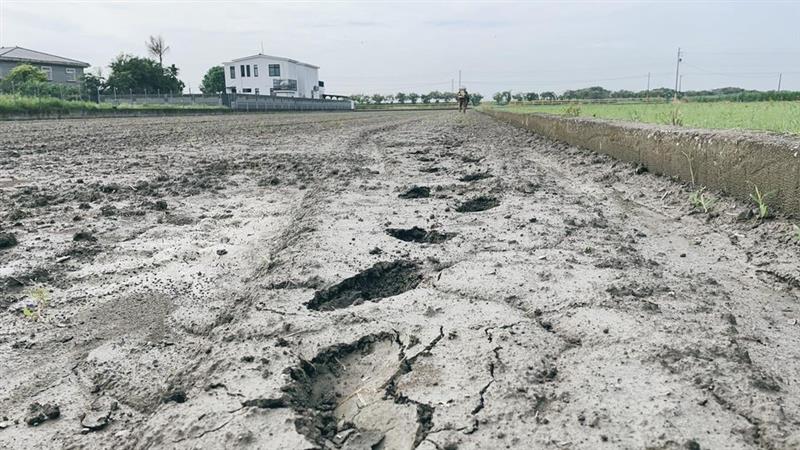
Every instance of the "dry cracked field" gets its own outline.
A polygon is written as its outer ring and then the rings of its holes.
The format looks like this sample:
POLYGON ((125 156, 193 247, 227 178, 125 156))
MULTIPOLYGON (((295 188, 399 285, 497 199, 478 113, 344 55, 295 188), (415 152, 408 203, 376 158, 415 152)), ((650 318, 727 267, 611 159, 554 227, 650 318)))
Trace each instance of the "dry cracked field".
POLYGON ((553 142, 474 113, 448 112, 421 112, 254 115, 1 123, 0 133, 0 448, 25 448, 496 449, 777 449, 800 448, 800 249, 785 220, 737 221, 743 205, 723 199, 710 216, 690 210, 687 187, 602 156, 553 142))

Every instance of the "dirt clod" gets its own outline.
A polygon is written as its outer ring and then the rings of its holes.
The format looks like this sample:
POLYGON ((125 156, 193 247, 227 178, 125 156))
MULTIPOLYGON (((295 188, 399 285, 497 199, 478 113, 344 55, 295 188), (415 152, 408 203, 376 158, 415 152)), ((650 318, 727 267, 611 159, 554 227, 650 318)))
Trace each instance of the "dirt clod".
POLYGON ((0 233, 0 249, 5 249, 10 248, 17 245, 17 239, 13 233, 0 233))
POLYGON ((500 201, 494 197, 485 196, 482 196, 469 200, 459 205, 456 209, 457 212, 476 212, 483 211, 494 208, 500 205, 500 201))
POLYGON ((424 186, 414 186, 405 192, 400 194, 398 197, 400 198, 407 199, 426 198, 430 197, 431 192, 430 187, 424 186))
POLYGON ((459 181, 464 182, 469 182, 476 181, 492 177, 492 174, 485 172, 475 172, 477 173, 468 174, 463 176, 459 178, 459 181))
POLYGON ((93 242, 97 241, 97 239, 92 232, 84 230, 78 232, 73 235, 73 241, 77 242, 84 241, 93 242))
POLYGON ((441 243, 451 238, 456 234, 452 233, 443 233, 436 230, 427 231, 424 229, 416 226, 409 229, 391 228, 386 230, 387 234, 400 240, 408 242, 427 243, 441 243))
POLYGON ((407 260, 400 260, 391 262, 379 262, 368 269, 327 289, 316 292, 313 298, 306 306, 311 310, 330 310, 343 308, 366 301, 378 301, 384 298, 394 296, 415 288, 421 282, 422 276, 419 262, 407 260))
POLYGON ((26 415, 25 422, 30 426, 36 426, 46 421, 57 419, 60 415, 60 407, 56 404, 47 403, 43 405, 38 402, 35 402, 29 405, 28 414, 26 415))

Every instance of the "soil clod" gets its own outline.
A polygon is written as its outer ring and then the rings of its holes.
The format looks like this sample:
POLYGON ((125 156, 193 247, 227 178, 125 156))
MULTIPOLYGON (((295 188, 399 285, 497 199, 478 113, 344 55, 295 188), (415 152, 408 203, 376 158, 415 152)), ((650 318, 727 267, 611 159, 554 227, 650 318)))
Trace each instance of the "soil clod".
POLYGON ((426 198, 430 197, 430 187, 424 186, 414 186, 407 191, 399 195, 399 198, 408 199, 422 198, 426 198))
POLYGON ((459 178, 459 181, 464 182, 469 182, 476 181, 492 177, 493 175, 487 172, 478 172, 476 173, 468 174, 463 176, 459 178))
POLYGON ((400 240, 408 242, 427 243, 431 243, 436 244, 441 243, 451 238, 456 234, 452 233, 442 233, 436 230, 427 231, 424 229, 415 226, 409 229, 391 228, 386 230, 387 234, 400 240))
POLYGON ((313 299, 307 304, 308 308, 314 310, 330 310, 343 308, 369 301, 378 301, 384 298, 394 296, 415 288, 420 282, 422 278, 420 265, 417 261, 403 260, 389 262, 379 262, 368 269, 337 284, 327 289, 316 292, 313 299))
POLYGON ((73 237, 73 241, 77 242, 82 241, 86 241, 93 242, 97 241, 97 238, 91 232, 87 231, 83 230, 85 231, 80 231, 74 234, 73 237))
POLYGON ((29 426, 36 426, 46 421, 57 419, 60 415, 60 409, 58 405, 49 403, 43 405, 38 402, 33 402, 29 407, 28 413, 25 420, 29 426))
POLYGON ((17 239, 13 233, 0 233, 0 249, 5 249, 10 248, 17 245, 17 239))
POLYGON ((482 196, 469 200, 463 203, 456 208, 456 212, 477 212, 487 210, 496 207, 500 205, 500 201, 494 197, 485 196, 482 196))

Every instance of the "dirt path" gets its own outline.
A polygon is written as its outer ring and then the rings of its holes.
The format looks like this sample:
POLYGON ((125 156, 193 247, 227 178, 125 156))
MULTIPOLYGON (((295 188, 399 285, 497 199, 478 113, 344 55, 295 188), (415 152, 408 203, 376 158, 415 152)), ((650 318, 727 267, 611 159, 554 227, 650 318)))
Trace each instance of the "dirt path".
POLYGON ((0 124, 0 237, 14 235, 0 254, 0 448, 345 448, 350 449, 597 448, 800 448, 800 288, 799 245, 792 238, 786 221, 736 221, 742 207, 724 199, 710 216, 691 212, 685 187, 603 157, 548 141, 476 113, 445 112, 315 114, 11 123, 0 124))

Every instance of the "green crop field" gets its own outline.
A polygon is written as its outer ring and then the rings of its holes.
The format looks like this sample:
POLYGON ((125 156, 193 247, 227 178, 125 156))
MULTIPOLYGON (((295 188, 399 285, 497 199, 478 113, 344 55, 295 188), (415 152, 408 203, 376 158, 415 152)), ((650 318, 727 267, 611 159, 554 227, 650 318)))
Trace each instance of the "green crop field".
POLYGON ((481 107, 521 113, 538 112, 573 116, 592 117, 659 124, 677 125, 689 127, 704 128, 757 130, 800 134, 800 101, 781 101, 779 102, 729 102, 697 103, 621 104, 526 105, 514 103, 502 106, 487 104, 481 107))

